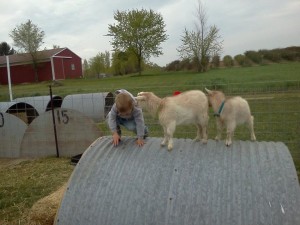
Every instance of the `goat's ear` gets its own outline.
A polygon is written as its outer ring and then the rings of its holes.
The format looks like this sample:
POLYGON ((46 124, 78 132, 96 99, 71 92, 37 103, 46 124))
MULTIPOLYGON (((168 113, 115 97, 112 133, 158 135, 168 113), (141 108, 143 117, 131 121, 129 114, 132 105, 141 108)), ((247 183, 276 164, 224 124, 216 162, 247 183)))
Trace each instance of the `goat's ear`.
POLYGON ((205 91, 210 95, 212 91, 208 90, 210 89, 205 88, 205 91))
MULTIPOLYGON (((145 101, 146 100, 145 96, 139 95, 138 96, 134 98, 138 101, 145 101)), ((139 94, 140 94, 140 93, 139 92, 139 94)))

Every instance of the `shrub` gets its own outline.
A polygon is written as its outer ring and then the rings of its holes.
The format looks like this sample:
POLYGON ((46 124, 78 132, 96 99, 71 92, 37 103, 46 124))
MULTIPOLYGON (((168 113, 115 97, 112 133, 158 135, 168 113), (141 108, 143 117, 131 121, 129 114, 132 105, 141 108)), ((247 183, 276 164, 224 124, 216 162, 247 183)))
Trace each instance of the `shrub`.
POLYGON ((232 67, 233 65, 233 60, 231 56, 229 55, 225 55, 227 56, 224 56, 223 60, 224 66, 228 67, 232 67))
POLYGON ((180 60, 176 60, 174 61, 170 62, 172 63, 167 64, 166 69, 166 71, 179 71, 180 69, 180 60))
POLYGON ((281 55, 279 50, 277 49, 273 49, 275 50, 261 50, 259 51, 262 56, 263 59, 265 59, 275 62, 279 62, 281 59, 281 55))
POLYGON ((283 59, 291 61, 296 61, 297 59, 297 52, 286 50, 282 50, 281 56, 282 58, 283 59))
POLYGON ((212 63, 211 61, 212 67, 219 67, 220 65, 220 56, 218 55, 216 55, 212 57, 212 63))
POLYGON ((245 56, 255 63, 260 64, 262 63, 262 59, 263 59, 262 55, 258 52, 254 51, 246 51, 245 54, 245 56))
POLYGON ((245 55, 239 54, 240 55, 236 55, 234 58, 234 60, 239 64, 237 65, 244 66, 246 59, 245 55))

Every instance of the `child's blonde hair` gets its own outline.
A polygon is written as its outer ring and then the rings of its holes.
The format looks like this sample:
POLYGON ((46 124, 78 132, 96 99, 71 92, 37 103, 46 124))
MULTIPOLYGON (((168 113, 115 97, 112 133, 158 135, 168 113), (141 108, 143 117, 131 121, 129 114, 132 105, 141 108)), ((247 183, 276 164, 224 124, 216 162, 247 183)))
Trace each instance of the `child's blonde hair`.
POLYGON ((133 109, 134 103, 133 105, 133 100, 130 95, 129 95, 125 93, 120 93, 116 96, 115 101, 117 110, 121 113, 127 112, 133 109))

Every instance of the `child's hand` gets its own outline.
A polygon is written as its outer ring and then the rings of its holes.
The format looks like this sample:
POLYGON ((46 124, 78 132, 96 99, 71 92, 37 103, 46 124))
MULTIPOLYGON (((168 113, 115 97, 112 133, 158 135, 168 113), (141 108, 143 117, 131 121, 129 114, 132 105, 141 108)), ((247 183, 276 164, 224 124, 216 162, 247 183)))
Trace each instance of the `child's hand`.
POLYGON ((136 142, 136 144, 140 147, 142 147, 144 144, 144 140, 142 138, 138 138, 136 142))
POLYGON ((114 132, 113 135, 113 142, 114 146, 117 146, 119 143, 121 139, 120 138, 120 137, 117 132, 114 132))

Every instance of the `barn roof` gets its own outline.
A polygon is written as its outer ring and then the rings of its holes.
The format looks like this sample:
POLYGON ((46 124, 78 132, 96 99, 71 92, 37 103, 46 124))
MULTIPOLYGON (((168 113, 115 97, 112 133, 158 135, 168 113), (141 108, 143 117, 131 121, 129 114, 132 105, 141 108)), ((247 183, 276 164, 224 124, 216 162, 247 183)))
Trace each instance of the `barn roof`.
POLYGON ((135 143, 135 138, 123 138, 118 148, 112 145, 111 137, 100 137, 85 152, 76 167, 70 179, 59 210, 55 224, 131 224, 171 224, 175 225, 206 224, 228 224, 232 225, 241 224, 284 224, 288 225, 300 224, 300 189, 296 172, 292 158, 287 147, 282 142, 263 142, 235 141, 231 147, 226 147, 224 143, 210 140, 207 145, 187 139, 174 139, 174 149, 170 152, 160 146, 161 138, 147 138, 146 143, 143 147, 138 147, 135 143))
MULTIPOLYGON (((20 54, 17 54, 9 55, 9 60, 10 64, 25 64, 32 63, 32 58, 30 54, 28 53, 24 53, 20 54)), ((58 49, 54 49, 39 51, 37 53, 39 62, 40 61, 50 61, 50 58, 58 54, 68 48, 56 48, 58 49)), ((0 56, 0 65, 5 65, 6 67, 6 56, 0 56)))

